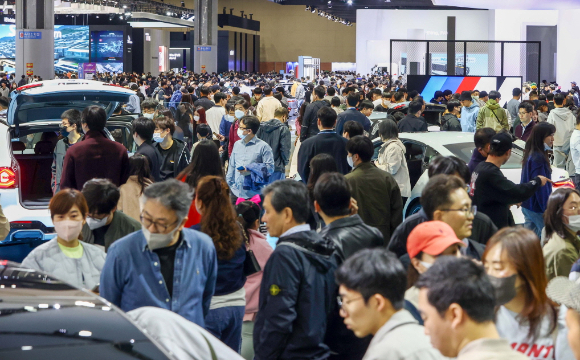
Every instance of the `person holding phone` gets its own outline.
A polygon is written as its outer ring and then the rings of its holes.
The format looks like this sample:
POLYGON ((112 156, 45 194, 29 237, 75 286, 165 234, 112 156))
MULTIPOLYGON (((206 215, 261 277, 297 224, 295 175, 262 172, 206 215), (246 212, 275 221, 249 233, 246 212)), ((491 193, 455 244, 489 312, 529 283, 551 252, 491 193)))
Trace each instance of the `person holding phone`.
POLYGON ((260 127, 260 123, 257 117, 251 116, 244 116, 240 121, 237 132, 240 139, 235 143, 230 158, 226 178, 227 182, 231 189, 231 197, 233 204, 240 197, 244 199, 248 199, 260 193, 262 187, 268 184, 269 178, 274 171, 274 162, 272 149, 268 144, 255 136, 260 127))

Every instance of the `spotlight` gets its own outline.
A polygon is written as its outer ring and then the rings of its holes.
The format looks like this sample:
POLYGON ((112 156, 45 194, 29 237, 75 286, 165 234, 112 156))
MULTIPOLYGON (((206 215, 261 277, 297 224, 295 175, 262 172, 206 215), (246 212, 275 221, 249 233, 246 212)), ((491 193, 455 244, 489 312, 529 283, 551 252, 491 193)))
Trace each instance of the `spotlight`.
POLYGON ((185 7, 185 2, 182 0, 181 2, 181 6, 184 7, 185 7))
POLYGON ((114 17, 114 14, 109 14, 109 21, 112 21, 114 17))
POLYGON ((128 7, 125 5, 123 5, 123 9, 126 9, 128 7))
POLYGON ((172 14, 169 10, 166 14, 167 16, 171 16, 172 14))
POLYGON ((311 9, 311 13, 315 13, 316 12, 316 8, 312 7, 311 9))
POLYGON ((350 5, 354 4, 353 3, 353 1, 351 0, 347 0, 347 4, 350 5))

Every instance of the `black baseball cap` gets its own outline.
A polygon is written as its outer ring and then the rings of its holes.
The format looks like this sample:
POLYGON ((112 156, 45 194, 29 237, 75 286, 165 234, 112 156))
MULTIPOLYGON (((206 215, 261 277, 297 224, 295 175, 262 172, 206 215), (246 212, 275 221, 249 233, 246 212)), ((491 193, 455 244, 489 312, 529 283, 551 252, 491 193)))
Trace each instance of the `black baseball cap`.
POLYGON ((513 144, 513 139, 511 135, 506 132, 500 132, 493 136, 490 143, 490 149, 496 153, 503 154, 512 148, 513 144))

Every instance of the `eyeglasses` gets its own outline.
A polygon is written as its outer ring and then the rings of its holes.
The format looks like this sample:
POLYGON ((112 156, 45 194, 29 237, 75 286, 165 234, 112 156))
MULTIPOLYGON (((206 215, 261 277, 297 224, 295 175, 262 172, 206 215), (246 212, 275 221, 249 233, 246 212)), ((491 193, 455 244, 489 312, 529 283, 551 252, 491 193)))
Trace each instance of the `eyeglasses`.
POLYGON ((440 209, 438 210, 445 211, 455 211, 464 212, 464 213, 466 217, 470 215, 470 214, 475 216, 477 212, 477 206, 472 206, 472 207, 464 209, 440 209))
POLYGON ((344 309, 344 305, 347 305, 354 301, 359 300, 364 298, 362 296, 357 298, 345 300, 344 301, 341 295, 337 296, 337 303, 341 309, 344 309))
POLYGON ((144 227, 148 229, 152 224, 155 226, 155 229, 157 233, 166 233, 168 228, 172 227, 173 226, 178 223, 179 220, 167 225, 152 221, 152 220, 147 218, 142 215, 140 215, 140 220, 144 227))

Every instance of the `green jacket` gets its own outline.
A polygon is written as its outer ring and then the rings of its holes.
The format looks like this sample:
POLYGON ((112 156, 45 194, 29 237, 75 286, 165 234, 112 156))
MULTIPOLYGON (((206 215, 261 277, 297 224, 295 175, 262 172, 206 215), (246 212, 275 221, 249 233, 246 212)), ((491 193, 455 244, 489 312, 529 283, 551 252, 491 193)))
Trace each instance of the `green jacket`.
POLYGON ((357 201, 358 209, 358 214, 367 225, 378 228, 383 234, 385 245, 389 242, 391 235, 402 220, 403 203, 399 186, 391 174, 378 168, 370 162, 360 164, 350 173, 345 176, 351 188, 351 196, 357 201))
MULTIPOLYGON (((105 251, 107 251, 111 244, 127 235, 136 231, 141 230, 142 226, 139 222, 120 211, 114 211, 113 219, 105 235, 105 251)), ((81 232, 83 239, 81 240, 87 243, 94 244, 94 237, 93 232, 85 222, 81 232)))
POLYGON ((557 276, 563 276, 567 277, 570 273, 572 266, 580 256, 580 238, 566 229, 565 237, 563 238, 555 233, 548 240, 542 249, 545 262, 548 281, 557 276))
POLYGON ((490 98, 484 107, 480 108, 477 118, 476 123, 476 130, 488 127, 494 129, 497 133, 502 129, 509 130, 509 126, 508 119, 506 113, 495 100, 491 99, 490 98))

